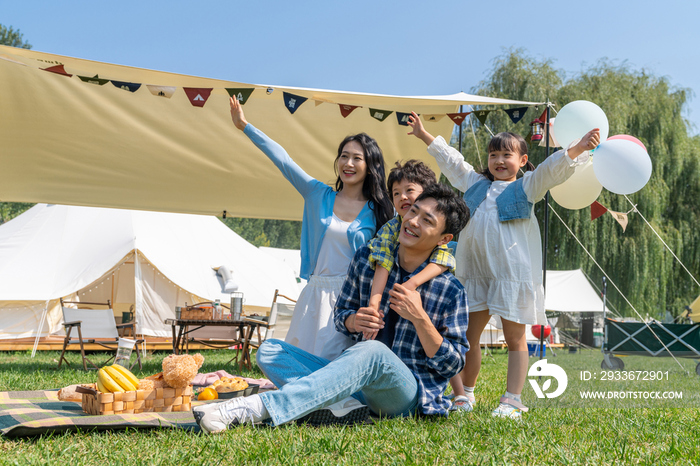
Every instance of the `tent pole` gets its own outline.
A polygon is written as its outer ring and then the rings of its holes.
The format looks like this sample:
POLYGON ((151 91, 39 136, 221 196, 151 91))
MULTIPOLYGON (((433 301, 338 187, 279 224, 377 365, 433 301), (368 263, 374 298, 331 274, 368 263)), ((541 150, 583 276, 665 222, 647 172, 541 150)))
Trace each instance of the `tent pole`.
MULTIPOLYGON (((547 262, 548 236, 549 230, 548 226, 549 222, 549 191, 546 192, 544 199, 544 232, 543 239, 544 243, 543 248, 543 262, 542 264, 543 274, 542 278, 544 294, 546 300, 546 288, 547 266, 547 262)), ((546 109, 545 134, 545 158, 549 157, 550 153, 550 102, 546 102, 546 109)), ((539 355, 540 359, 543 359, 544 355, 544 325, 542 325, 540 330, 539 355)))
MULTIPOLYGON (((41 336, 41 332, 46 321, 48 311, 49 299, 45 303, 44 309, 42 313, 42 317, 41 317, 39 326, 33 347, 31 357, 33 358, 35 357, 39 342, 41 336)), ((48 331, 47 334, 48 336, 48 331)))
MULTIPOLYGON (((462 153, 462 129, 464 121, 462 121, 459 126, 459 135, 458 148, 461 155, 462 153)), ((463 105, 459 105, 459 112, 463 114, 463 105)))

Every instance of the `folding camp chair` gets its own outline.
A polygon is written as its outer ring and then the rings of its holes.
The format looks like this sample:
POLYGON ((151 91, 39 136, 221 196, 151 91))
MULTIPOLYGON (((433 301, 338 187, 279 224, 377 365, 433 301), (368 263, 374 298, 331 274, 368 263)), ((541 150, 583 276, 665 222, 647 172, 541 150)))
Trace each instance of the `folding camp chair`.
POLYGON ((248 344, 250 348, 258 349, 262 342, 273 337, 277 318, 280 308, 293 309, 295 302, 297 301, 278 292, 280 291, 275 289, 275 292, 269 316, 267 320, 263 320, 262 318, 248 317, 245 319, 251 326, 249 330, 250 335, 248 344), (284 298, 292 304, 278 302, 278 298, 284 298), (252 339, 254 331, 257 333, 257 341, 253 342, 252 339), (265 329, 264 338, 262 335, 261 329, 265 329))
MULTIPOLYGON (((65 356, 68 345, 73 344, 79 344, 81 352, 83 366, 84 370, 88 370, 88 362, 95 370, 110 362, 115 358, 118 345, 120 329, 131 329, 131 336, 135 336, 135 321, 117 325, 111 307, 111 303, 71 302, 61 300, 64 323, 63 323, 66 335, 64 339, 63 349, 59 359, 58 368, 60 368, 63 361, 70 365, 65 356), (114 352, 113 356, 99 366, 92 362, 85 354, 85 344, 94 344, 114 352), (80 309, 65 307, 66 304, 97 306, 106 306, 108 309, 80 309)), ((139 368, 142 367, 140 352, 136 351, 139 368)), ((136 339, 136 346, 143 343, 144 339, 136 339)))

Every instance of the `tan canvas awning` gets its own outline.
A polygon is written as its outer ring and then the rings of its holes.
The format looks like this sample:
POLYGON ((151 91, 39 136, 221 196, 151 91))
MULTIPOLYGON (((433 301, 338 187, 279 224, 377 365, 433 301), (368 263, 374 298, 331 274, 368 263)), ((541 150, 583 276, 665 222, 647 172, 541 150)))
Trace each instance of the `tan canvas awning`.
POLYGON ((230 121, 227 89, 254 89, 243 106, 248 120, 286 148, 294 160, 313 177, 330 184, 334 183, 333 163, 339 142, 350 133, 365 132, 378 140, 389 168, 398 159, 421 158, 437 171, 436 163, 427 155, 424 143, 406 135, 410 128, 400 125, 396 113, 415 111, 423 115, 436 115, 436 121, 425 121, 426 130, 449 138, 455 124, 445 114, 458 112, 459 104, 524 106, 537 104, 461 94, 447 96, 405 97, 238 83, 128 67, 0 46, 0 201, 36 202, 220 215, 224 210, 230 216, 300 220, 303 200, 277 170, 230 121), (370 111, 384 113, 384 121, 371 116, 370 111), (358 106, 345 117, 340 112, 351 109, 340 105, 358 106), (283 93, 293 94, 294 102, 285 101, 283 93))

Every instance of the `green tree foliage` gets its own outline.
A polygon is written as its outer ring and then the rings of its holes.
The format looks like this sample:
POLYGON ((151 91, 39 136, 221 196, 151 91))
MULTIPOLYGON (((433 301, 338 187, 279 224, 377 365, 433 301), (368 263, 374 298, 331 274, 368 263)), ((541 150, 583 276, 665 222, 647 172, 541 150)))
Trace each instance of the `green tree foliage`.
MULTIPOLYGON (((626 64, 617 64, 604 60, 575 76, 567 78, 563 71, 555 69, 551 61, 532 58, 521 49, 513 49, 496 58, 489 76, 471 91, 477 94, 528 101, 552 101, 557 109, 574 100, 589 100, 599 105, 609 119, 610 135, 628 134, 639 138, 646 146, 653 162, 653 177, 644 189, 628 197, 697 279, 700 267, 700 138, 691 136, 682 112, 690 94, 689 90, 672 86, 667 78, 632 69, 626 64)), ((625 233, 609 214, 591 222, 589 208, 574 211, 565 209, 552 202, 553 207, 642 316, 664 317, 666 309, 676 316, 700 293, 700 289, 667 250, 637 212, 629 213, 629 224, 625 233)), ((548 268, 558 270, 581 268, 600 287, 602 273, 557 218, 551 214, 549 225, 548 268)), ((485 164, 485 149, 491 134, 473 118, 463 135, 463 152, 467 161, 476 166, 485 164)), ((545 109, 529 110, 525 118, 515 126, 504 112, 491 112, 485 124, 495 132, 512 131, 527 136, 530 122, 545 109)), ((598 201, 611 210, 627 213, 633 207, 624 197, 604 190, 598 201)), ((608 286, 610 302, 625 314, 634 315, 620 295, 608 286)), ((530 158, 536 166, 546 156, 544 148, 531 146, 530 158)), ((542 223, 545 206, 543 202, 536 205, 536 214, 542 223)))
MULTIPOLYGON (((19 30, 15 30, 11 27, 7 27, 1 24, 0 25, 0 45, 4 45, 28 49, 32 47, 29 43, 23 40, 23 36, 19 30)), ((28 203, 0 202, 0 224, 4 223, 8 221, 33 206, 33 204, 28 203)))
POLYGON ((266 219, 236 218, 227 218, 222 221, 239 235, 256 246, 272 247, 288 249, 300 249, 301 222, 295 221, 272 220, 266 219))
POLYGON ((0 44, 20 48, 31 49, 32 46, 27 42, 23 40, 23 35, 19 30, 15 30, 11 27, 7 27, 1 24, 0 25, 0 44))

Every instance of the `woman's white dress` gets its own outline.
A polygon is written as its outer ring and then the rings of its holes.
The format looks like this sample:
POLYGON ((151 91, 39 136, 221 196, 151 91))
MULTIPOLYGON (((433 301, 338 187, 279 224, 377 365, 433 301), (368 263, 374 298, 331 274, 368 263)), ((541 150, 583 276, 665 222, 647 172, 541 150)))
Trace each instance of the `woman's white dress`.
POLYGON ((312 354, 331 360, 337 357, 354 342, 351 338, 338 332, 335 328, 333 318, 333 309, 342 288, 353 253, 347 238, 347 230, 351 222, 345 222, 333 214, 330 224, 324 236, 314 272, 299 296, 285 341, 312 354))

